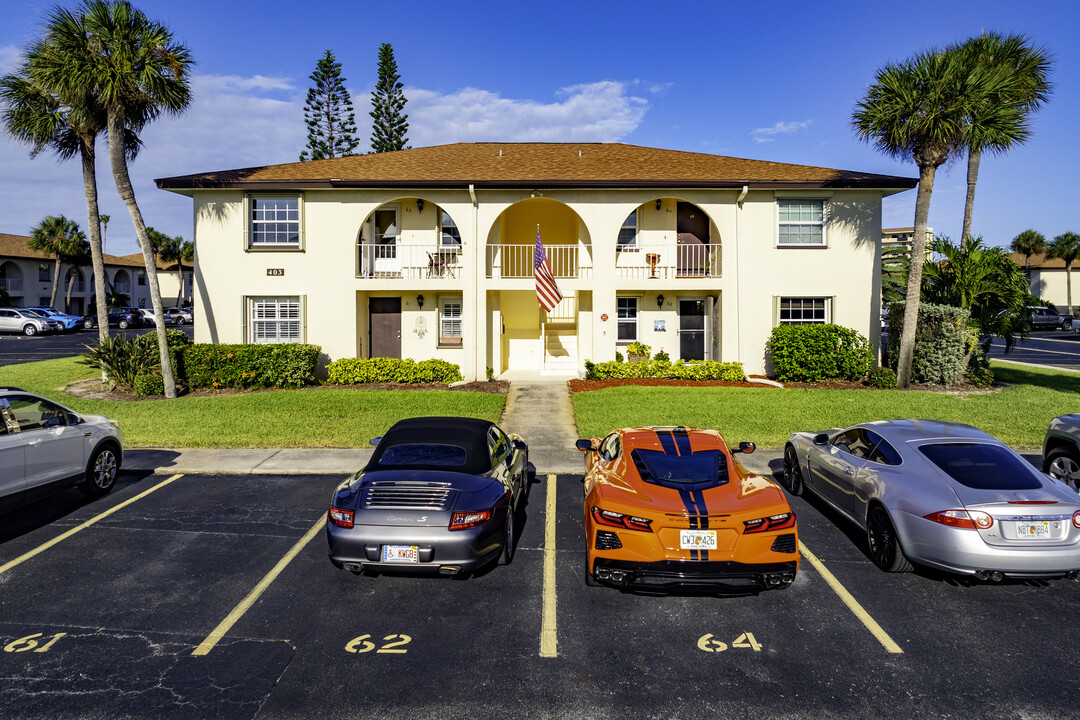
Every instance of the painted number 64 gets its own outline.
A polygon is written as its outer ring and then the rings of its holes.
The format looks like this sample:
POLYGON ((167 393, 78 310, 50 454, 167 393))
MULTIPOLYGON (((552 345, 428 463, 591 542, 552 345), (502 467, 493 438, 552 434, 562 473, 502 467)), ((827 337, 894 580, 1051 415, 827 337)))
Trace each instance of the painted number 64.
MULTIPOLYGON (((728 644, 715 638, 711 633, 702 636, 698 641, 697 645, 699 649, 706 652, 716 653, 725 652, 728 648, 728 644)), ((743 633, 736 638, 731 644, 731 648, 750 649, 759 653, 763 645, 756 641, 753 633, 743 633)))

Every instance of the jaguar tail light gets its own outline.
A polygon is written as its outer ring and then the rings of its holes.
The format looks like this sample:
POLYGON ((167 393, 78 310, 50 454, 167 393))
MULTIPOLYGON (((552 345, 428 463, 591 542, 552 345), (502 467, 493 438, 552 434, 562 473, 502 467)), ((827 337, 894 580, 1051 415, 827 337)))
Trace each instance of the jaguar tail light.
POLYGON ((1072 519, 1073 526, 1080 529, 1080 510, 1074 512, 1072 519))
POLYGON ((950 509, 926 515, 924 518, 950 527, 965 529, 989 529, 994 523, 993 517, 985 512, 956 509, 950 509))
POLYGON ((796 522, 795 513, 788 512, 752 520, 744 521, 744 529, 743 533, 746 534, 791 528, 795 526, 796 522))
POLYGON ((651 519, 619 513, 612 511, 602 509, 594 506, 592 509, 592 517, 597 524, 613 527, 638 531, 651 532, 651 519))
POLYGON ((331 507, 328 516, 330 522, 336 526, 346 528, 352 528, 354 525, 354 511, 335 507, 331 507))
POLYGON ((493 513, 492 509, 486 509, 484 510, 453 513, 448 529, 452 531, 467 529, 481 525, 491 520, 493 513))

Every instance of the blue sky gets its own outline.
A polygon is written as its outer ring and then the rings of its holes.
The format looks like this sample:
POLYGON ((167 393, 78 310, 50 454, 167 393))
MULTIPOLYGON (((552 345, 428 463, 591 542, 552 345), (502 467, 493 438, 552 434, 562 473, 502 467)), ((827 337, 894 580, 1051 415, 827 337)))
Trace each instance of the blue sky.
MULTIPOLYGON (((850 112, 882 65, 989 30, 1024 33, 1054 55, 1053 96, 1033 120, 1033 140, 1004 157, 984 157, 976 199, 973 231, 991 244, 1004 245, 1029 226, 1051 238, 1068 230, 1080 232, 1074 165, 1080 157, 1080 47, 1080 3, 1075 0, 851 2, 694 3, 618 2, 414 2, 398 4, 216 0, 143 0, 134 4, 171 28, 197 59, 193 105, 183 116, 161 119, 142 133, 146 146, 131 171, 147 223, 168 234, 193 238, 191 200, 155 189, 153 178, 222 169, 295 161, 305 142, 302 104, 316 60, 329 48, 343 65, 365 148, 379 43, 391 42, 404 84, 413 147, 461 141, 605 141, 917 177, 915 164, 891 160, 855 138, 849 127, 850 112)), ((85 224, 85 205, 78 162, 59 164, 47 154, 30 161, 26 148, 0 136, 0 232, 25 234, 47 214, 64 214, 85 224)), ((46 3, 0 0, 0 73, 14 69, 21 51, 41 29, 46 3)), ((936 232, 958 239, 962 219, 966 164, 962 157, 939 170, 929 219, 936 232)), ((103 148, 98 150, 101 211, 111 215, 106 251, 119 255, 138 251, 129 217, 117 196, 103 148)), ((884 201, 884 226, 911 226, 915 193, 910 191, 884 201)))

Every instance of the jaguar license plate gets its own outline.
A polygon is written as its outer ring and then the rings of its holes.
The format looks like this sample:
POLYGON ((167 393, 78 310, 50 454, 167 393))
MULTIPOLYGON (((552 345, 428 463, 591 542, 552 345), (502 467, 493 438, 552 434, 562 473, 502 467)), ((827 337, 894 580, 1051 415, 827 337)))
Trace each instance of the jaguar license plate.
POLYGON ((1050 525, 1049 521, 1036 521, 1032 522, 1016 522, 1017 537, 1023 539, 1035 539, 1049 537, 1050 533, 1050 525))
POLYGON ((697 550, 713 550, 717 548, 717 532, 714 530, 680 530, 680 545, 681 549, 697 550))
POLYGON ((390 563, 419 563, 418 546, 388 545, 383 545, 382 561, 390 563))

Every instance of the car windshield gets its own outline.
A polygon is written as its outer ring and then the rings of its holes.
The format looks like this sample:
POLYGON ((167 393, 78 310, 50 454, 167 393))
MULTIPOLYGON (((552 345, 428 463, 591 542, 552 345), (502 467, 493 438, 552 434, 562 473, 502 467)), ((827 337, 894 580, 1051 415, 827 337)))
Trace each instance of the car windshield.
POLYGON ((1024 490, 1041 488, 1041 483, 1028 466, 1003 447, 980 443, 945 443, 920 445, 918 450, 939 468, 961 484, 974 489, 997 490, 1024 490))
POLYGON ((467 453, 464 447, 448 444, 422 443, 392 445, 385 449, 378 461, 379 466, 400 466, 442 468, 458 468, 465 465, 467 453))
POLYGON ((647 482, 663 485, 691 486, 704 484, 717 485, 727 482, 727 463, 718 450, 713 449, 693 453, 689 455, 670 455, 662 451, 642 449, 635 449, 631 454, 641 476, 647 482))

